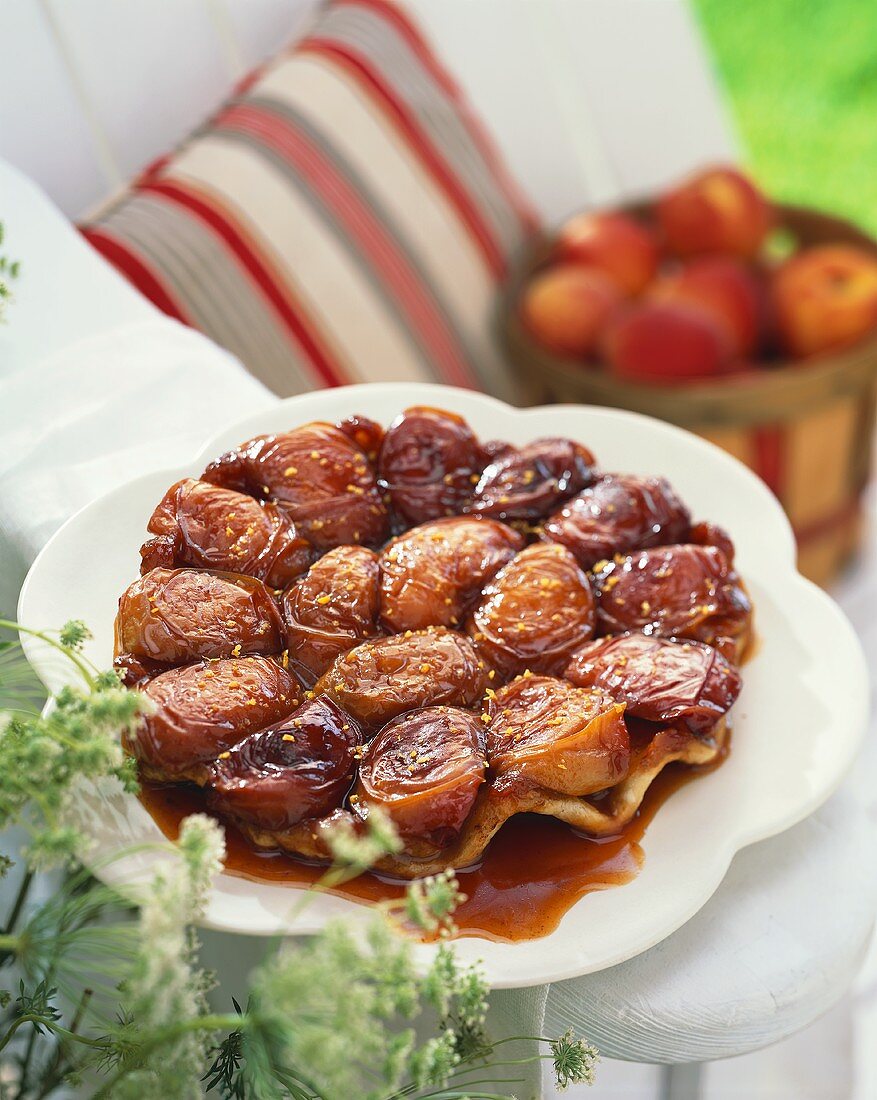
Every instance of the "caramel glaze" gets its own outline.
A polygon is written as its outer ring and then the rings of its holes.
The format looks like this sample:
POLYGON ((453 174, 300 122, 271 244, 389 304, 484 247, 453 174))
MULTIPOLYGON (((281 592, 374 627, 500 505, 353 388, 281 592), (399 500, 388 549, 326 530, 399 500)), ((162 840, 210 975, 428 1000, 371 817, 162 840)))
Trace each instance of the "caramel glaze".
MULTIPOLYGON (((584 895, 632 881, 645 860, 641 841, 652 818, 667 798, 691 780, 718 767, 728 753, 726 748, 713 763, 699 767, 671 764, 653 781, 635 818, 614 837, 597 840, 583 836, 556 819, 523 813, 509 820, 492 841, 479 865, 457 873, 460 885, 467 898, 454 914, 459 936, 479 936, 501 943, 539 938, 553 932, 566 912, 584 895)), ((225 872, 251 881, 278 882, 303 887, 313 885, 326 869, 286 854, 257 852, 230 822, 225 822, 227 851, 225 872)), ((203 792, 194 787, 147 783, 142 784, 140 799, 165 836, 176 839, 182 819, 193 812, 207 812, 203 792)), ((402 897, 407 884, 370 871, 330 892, 357 902, 374 902, 402 897)))

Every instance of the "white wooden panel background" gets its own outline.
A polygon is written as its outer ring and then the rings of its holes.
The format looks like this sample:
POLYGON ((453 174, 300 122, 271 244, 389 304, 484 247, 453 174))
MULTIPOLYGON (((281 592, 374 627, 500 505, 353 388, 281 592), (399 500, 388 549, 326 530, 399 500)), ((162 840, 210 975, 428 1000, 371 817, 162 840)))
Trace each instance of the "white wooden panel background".
POLYGON ((93 112, 94 120, 112 153, 113 165, 119 184, 184 135, 220 103, 229 85, 231 73, 210 7, 200 0, 165 0, 147 5, 136 0, 77 0, 72 4, 63 0, 48 0, 45 6, 72 63, 83 99, 93 112))
POLYGON ((556 44, 566 43, 570 66, 578 81, 576 102, 589 105, 617 191, 624 198, 641 197, 667 185, 692 164, 725 160, 735 157, 728 121, 695 24, 686 5, 670 0, 624 0, 622 17, 617 0, 588 0, 589 20, 585 26, 581 18, 582 7, 578 0, 561 0, 555 5, 561 33, 556 44))
POLYGON ((35 0, 8 0, 0 9, 0 40, 7 44, 5 65, 0 66, 0 150, 5 157, 44 186, 67 213, 76 213, 97 200, 109 187, 106 165, 102 160, 80 102, 72 87, 68 70, 43 9, 35 0))
MULTIPOLYGON (((416 15, 490 127, 511 168, 546 219, 553 222, 577 208, 637 194, 670 181, 697 164, 734 155, 734 146, 713 79, 685 0, 402 0, 416 15)), ((301 35, 321 0, 1 0, 0 38, 7 47, 0 75, 0 154, 40 183, 66 214, 76 218, 95 208, 149 162, 171 148, 217 108, 240 77, 283 45, 301 35)))
POLYGON ((5 0, 0 7, 0 41, 14 44, 0 73, 0 154, 39 182, 65 213, 75 218, 95 207, 150 161, 170 149, 220 105, 237 79, 300 32, 319 0, 5 0))

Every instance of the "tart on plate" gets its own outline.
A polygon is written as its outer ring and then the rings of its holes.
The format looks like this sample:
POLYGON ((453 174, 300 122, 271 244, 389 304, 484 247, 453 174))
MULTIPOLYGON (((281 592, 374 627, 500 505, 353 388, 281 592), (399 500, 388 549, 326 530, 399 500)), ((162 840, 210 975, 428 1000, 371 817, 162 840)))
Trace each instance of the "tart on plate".
POLYGON ((736 567, 730 534, 692 513, 666 479, 600 469, 598 457, 579 441, 550 435, 520 444, 479 439, 460 414, 414 405, 385 428, 361 414, 334 424, 315 421, 248 440, 210 462, 200 476, 173 483, 155 507, 141 553, 141 575, 121 595, 115 626, 115 664, 155 704, 125 748, 138 759, 144 779, 202 787, 208 806, 263 850, 281 850, 309 860, 329 859, 326 835, 341 822, 361 830, 377 807, 396 825, 403 848, 378 862, 378 870, 403 879, 476 864, 504 822, 521 813, 548 815, 595 839, 617 835, 635 816, 652 781, 670 763, 706 765, 727 749, 731 710, 741 689, 740 667, 752 637, 753 604, 736 567))

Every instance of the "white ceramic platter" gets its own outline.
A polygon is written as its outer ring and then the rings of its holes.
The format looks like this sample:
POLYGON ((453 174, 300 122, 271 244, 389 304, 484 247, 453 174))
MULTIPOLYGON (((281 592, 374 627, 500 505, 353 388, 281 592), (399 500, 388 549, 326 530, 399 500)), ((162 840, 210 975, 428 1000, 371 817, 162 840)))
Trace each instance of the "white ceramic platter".
MULTIPOLYGON (((850 626, 833 601, 795 571, 793 535, 783 513, 768 489, 740 463, 706 442, 664 423, 621 411, 564 405, 520 411, 476 393, 434 385, 390 383, 335 389, 288 399, 219 433, 188 465, 138 478, 83 509, 60 529, 34 563, 20 596, 19 621, 42 629, 81 617, 95 633, 86 654, 102 668, 111 664, 116 599, 137 574, 146 521, 167 487, 182 476, 197 476, 210 459, 255 434, 285 430, 314 419, 336 421, 357 412, 387 424, 408 405, 429 404, 462 413, 482 439, 503 438, 519 444, 547 434, 571 437, 592 448, 604 470, 667 476, 696 516, 726 526, 737 545, 737 565, 755 601, 758 642, 754 658, 744 668, 744 689, 735 709, 731 756, 718 770, 677 791, 660 809, 644 837, 645 862, 639 876, 628 885, 585 896, 569 911, 553 934, 512 945, 465 937, 456 942, 464 960, 480 959, 494 987, 517 987, 583 975, 624 961, 656 944, 686 922, 713 895, 737 850, 796 824, 830 796, 853 761, 866 727, 868 681, 864 658, 850 626)), ((250 934, 309 933, 321 927, 329 915, 343 913, 361 921, 368 909, 340 898, 318 897, 294 917, 289 914, 300 895, 291 887, 219 876, 205 918, 210 927, 250 934)), ((91 824, 101 856, 159 832, 136 798, 95 794, 87 800, 91 824)), ((28 642, 28 654, 48 687, 56 688, 67 671, 44 647, 28 642)), ((141 856, 115 862, 104 874, 119 882, 144 873, 152 856, 141 856)), ((433 949, 418 945, 417 951, 427 958, 433 949)))

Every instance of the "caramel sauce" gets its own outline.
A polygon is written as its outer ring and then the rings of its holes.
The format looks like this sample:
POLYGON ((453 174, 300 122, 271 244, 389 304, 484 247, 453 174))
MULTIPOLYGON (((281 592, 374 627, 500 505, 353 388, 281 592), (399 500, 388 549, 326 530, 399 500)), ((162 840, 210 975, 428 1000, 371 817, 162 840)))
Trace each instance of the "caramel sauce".
MULTIPOLYGON (((479 936, 502 943, 538 938, 553 932, 566 912, 584 895, 632 881, 645 860, 641 841, 651 820, 667 798, 691 780, 718 767, 727 753, 725 749, 714 762, 701 766, 669 764, 652 783, 636 817, 615 837, 599 839, 587 838, 556 819, 530 814, 514 816, 503 826, 475 867, 456 873, 466 899, 455 913, 460 936, 479 936)), ((226 873, 254 881, 285 883, 303 889, 318 881, 326 867, 308 863, 288 854, 258 852, 230 822, 223 822, 226 832, 226 873)), ((140 799, 165 836, 176 840, 182 818, 193 812, 206 812, 203 793, 198 788, 142 783, 140 799)), ((402 897, 407 884, 370 871, 330 892, 356 902, 374 902, 402 897)))

